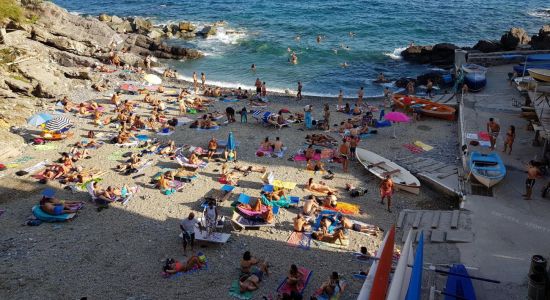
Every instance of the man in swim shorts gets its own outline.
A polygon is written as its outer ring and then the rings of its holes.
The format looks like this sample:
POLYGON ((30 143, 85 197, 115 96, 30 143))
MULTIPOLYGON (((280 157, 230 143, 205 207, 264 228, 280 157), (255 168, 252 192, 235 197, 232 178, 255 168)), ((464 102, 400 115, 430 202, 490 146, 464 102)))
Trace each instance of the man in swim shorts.
POLYGON ((385 179, 381 182, 379 187, 380 191, 381 199, 381 204, 384 204, 384 200, 386 197, 387 201, 387 209, 391 214, 391 199, 393 192, 393 182, 391 178, 391 175, 386 175, 385 179))
POLYGON ((194 229, 198 222, 195 218, 195 216, 193 212, 191 212, 188 216, 187 218, 183 219, 180 223, 180 228, 182 231, 183 237, 182 242, 183 240, 183 245, 184 255, 186 255, 186 250, 188 243, 190 243, 192 252, 194 249, 194 244, 195 236, 194 229))
POLYGON ((499 134, 500 130, 500 126, 496 121, 495 123, 494 118, 490 118, 488 123, 487 124, 487 132, 489 133, 490 139, 490 150, 494 150, 495 148, 496 140, 499 134))

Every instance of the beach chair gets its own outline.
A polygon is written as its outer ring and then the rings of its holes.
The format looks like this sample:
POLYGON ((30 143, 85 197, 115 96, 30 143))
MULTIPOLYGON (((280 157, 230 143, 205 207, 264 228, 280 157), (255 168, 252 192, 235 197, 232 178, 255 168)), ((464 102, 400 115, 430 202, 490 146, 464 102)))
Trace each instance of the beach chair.
MULTIPOLYGON (((245 218, 235 211, 231 219, 231 222, 233 229, 239 231, 249 229, 260 229, 266 227, 274 227, 276 222, 272 223, 268 223, 256 220, 249 219, 245 218)), ((277 219, 277 215, 275 215, 275 218, 277 219)), ((275 214, 275 210, 274 209, 274 214, 275 214)))
POLYGON ((215 200, 217 204, 221 203, 229 199, 231 196, 235 187, 230 185, 225 184, 217 191, 216 195, 215 195, 211 197, 205 197, 205 199, 201 204, 201 208, 203 208, 207 207, 209 199, 213 199, 215 200))

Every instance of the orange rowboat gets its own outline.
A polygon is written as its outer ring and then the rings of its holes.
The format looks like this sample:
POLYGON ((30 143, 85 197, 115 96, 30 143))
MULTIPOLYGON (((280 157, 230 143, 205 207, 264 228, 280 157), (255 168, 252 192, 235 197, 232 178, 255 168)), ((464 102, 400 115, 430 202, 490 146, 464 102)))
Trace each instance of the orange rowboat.
POLYGON ((407 102, 405 97, 409 97, 410 101, 409 107, 413 107, 418 105, 422 114, 428 116, 448 120, 454 120, 456 111, 453 107, 446 105, 430 101, 426 99, 413 96, 408 96, 399 94, 395 94, 393 97, 394 102, 398 107, 405 108, 407 102))

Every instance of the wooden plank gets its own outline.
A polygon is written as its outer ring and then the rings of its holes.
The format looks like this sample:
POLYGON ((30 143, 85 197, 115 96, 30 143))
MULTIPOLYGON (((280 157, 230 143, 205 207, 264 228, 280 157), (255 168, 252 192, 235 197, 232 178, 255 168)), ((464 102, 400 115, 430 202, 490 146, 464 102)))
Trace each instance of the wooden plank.
POLYGON ((456 229, 458 226, 458 224, 460 212, 459 210, 453 210, 451 220, 451 227, 452 229, 456 229))
POLYGON ((440 218, 440 214, 442 214, 438 211, 434 212, 432 217, 431 228, 436 229, 438 226, 440 218))
POLYGON ((416 214, 415 219, 414 219, 412 227, 415 229, 417 229, 418 228, 421 221, 423 212, 419 211, 416 214))
POLYGON ((406 214, 406 212, 405 211, 401 211, 399 214, 397 223, 396 227, 399 228, 401 228, 403 226, 403 222, 405 218, 406 214))

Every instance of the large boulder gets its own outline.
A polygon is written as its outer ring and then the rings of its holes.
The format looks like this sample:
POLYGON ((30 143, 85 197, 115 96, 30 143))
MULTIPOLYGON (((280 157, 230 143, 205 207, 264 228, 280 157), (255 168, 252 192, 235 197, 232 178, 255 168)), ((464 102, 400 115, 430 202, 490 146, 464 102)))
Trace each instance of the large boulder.
POLYGON ((197 33, 197 34, 202 36, 206 38, 210 36, 218 34, 217 33, 217 28, 214 26, 208 25, 204 27, 202 27, 204 28, 197 33))
POLYGON ((456 45, 448 43, 441 43, 435 45, 432 49, 431 59, 431 63, 437 65, 444 65, 442 66, 452 65, 454 62, 454 58, 455 50, 459 48, 456 45))
POLYGON ((501 45, 499 41, 480 40, 474 45, 473 49, 484 53, 497 52, 501 51, 502 49, 501 45))
POLYGON ((148 37, 152 39, 159 39, 164 36, 164 32, 159 28, 154 28, 147 34, 147 38, 148 37))
POLYGON ((404 60, 416 63, 422 63, 420 64, 430 63, 431 60, 432 46, 411 46, 401 52, 401 56, 402 56, 404 60))
POLYGON ((110 22, 114 24, 119 24, 124 22, 125 21, 121 18, 115 15, 114 14, 111 18, 111 21, 110 22))
POLYGON ((151 21, 140 17, 136 17, 131 20, 132 27, 133 31, 138 33, 145 34, 150 32, 153 27, 153 25, 151 21))
POLYGON ((550 50, 550 25, 544 25, 539 31, 538 35, 534 35, 532 38, 530 43, 533 48, 539 50, 550 50))
POLYGON ((112 17, 104 13, 103 13, 98 16, 98 20, 102 22, 110 22, 112 19, 112 17))
POLYGON ((196 30, 196 26, 190 22, 180 22, 179 25, 179 30, 181 31, 188 32, 192 32, 196 30))
POLYGON ((63 73, 55 67, 55 65, 49 63, 36 60, 26 61, 18 64, 17 68, 19 72, 25 78, 30 79, 31 83, 34 87, 32 94, 37 97, 44 98, 54 98, 60 95, 67 93, 70 88, 74 88, 73 82, 65 77, 63 73))
POLYGON ((123 20, 123 22, 119 23, 111 23, 110 26, 112 29, 118 33, 129 33, 133 31, 133 28, 131 23, 127 20, 123 20))
POLYGON ((22 78, 17 79, 13 78, 5 78, 4 81, 11 91, 22 94, 30 96, 31 95, 34 88, 32 84, 27 80, 22 78))
POLYGON ((195 32, 178 32, 175 36, 175 37, 183 39, 191 39, 196 37, 196 36, 195 32))
POLYGON ((530 42, 530 38, 526 31, 522 28, 517 28, 513 27, 501 37, 500 42, 504 50, 515 50, 520 45, 525 45, 530 42))
POLYGON ((167 33, 171 33, 173 35, 180 31, 180 27, 176 24, 167 24, 164 28, 164 32, 167 33))

